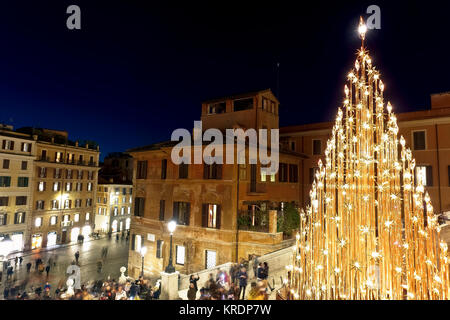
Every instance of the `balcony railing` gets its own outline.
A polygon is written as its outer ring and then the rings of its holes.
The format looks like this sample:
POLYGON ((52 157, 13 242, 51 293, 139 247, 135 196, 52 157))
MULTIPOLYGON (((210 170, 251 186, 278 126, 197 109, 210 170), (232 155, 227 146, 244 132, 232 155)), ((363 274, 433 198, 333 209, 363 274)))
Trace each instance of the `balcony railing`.
POLYGON ((66 159, 65 162, 63 158, 62 158, 51 160, 50 157, 48 157, 38 156, 38 157, 37 161, 66 164, 74 165, 89 166, 94 167, 98 166, 97 162, 93 161, 80 160, 70 159, 66 159))
POLYGON ((238 218, 238 226, 239 230, 251 231, 260 232, 269 232, 269 215, 268 211, 260 211, 254 210, 256 211, 240 211, 238 218))

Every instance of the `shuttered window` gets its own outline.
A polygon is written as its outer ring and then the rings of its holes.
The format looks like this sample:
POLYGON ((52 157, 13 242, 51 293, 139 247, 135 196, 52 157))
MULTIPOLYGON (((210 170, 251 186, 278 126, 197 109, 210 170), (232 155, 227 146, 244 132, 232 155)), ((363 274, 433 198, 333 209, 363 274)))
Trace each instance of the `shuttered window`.
POLYGON ((166 179, 167 177, 167 159, 163 159, 161 163, 161 179, 166 179))
POLYGON ((279 166, 279 182, 288 182, 288 165, 285 163, 280 163, 279 166))
POLYGON ((178 222, 177 223, 177 224, 184 225, 189 225, 190 215, 190 203, 186 202, 174 202, 173 205, 173 219, 178 222))
POLYGON ((136 216, 140 216, 140 217, 144 216, 145 200, 145 198, 136 197, 135 200, 135 208, 134 215, 136 216))
POLYGON ((147 177, 147 161, 138 161, 137 164, 137 173, 136 178, 139 179, 146 179, 147 177))
POLYGON ((426 146, 425 135, 425 131, 414 131, 413 134, 413 144, 414 150, 425 150, 426 146))
POLYGON ((214 163, 210 165, 206 164, 204 164, 204 171, 203 178, 206 179, 222 179, 222 164, 218 164, 214 163))
POLYGON ((216 204, 203 204, 202 207, 202 227, 209 228, 213 228, 220 229, 221 223, 221 206, 216 204))
POLYGON ((182 163, 179 166, 179 179, 186 179, 188 178, 188 174, 189 168, 188 164, 182 163))
POLYGON ((160 221, 164 221, 165 211, 165 200, 160 200, 160 206, 159 219, 160 221))
POLYGON ((298 181, 298 166, 294 164, 290 164, 289 167, 289 182, 293 183, 297 183, 298 181))
POLYGON ((162 258, 162 252, 163 240, 157 240, 156 245, 156 258, 162 258))

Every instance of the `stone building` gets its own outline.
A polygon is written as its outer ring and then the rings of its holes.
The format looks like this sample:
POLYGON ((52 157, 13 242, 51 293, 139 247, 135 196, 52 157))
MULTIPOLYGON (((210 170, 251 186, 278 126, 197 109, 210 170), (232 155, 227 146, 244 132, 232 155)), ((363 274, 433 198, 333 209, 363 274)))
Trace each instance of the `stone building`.
POLYGON ((33 163, 36 153, 36 144, 32 136, 13 131, 13 126, 0 125, 0 242, 0 251, 5 253, 4 249, 10 252, 25 250, 29 248, 27 241, 30 234, 30 227, 32 204, 33 172, 33 163), (8 249, 4 247, 9 242, 8 249), (1 240, 11 240, 4 242, 1 240))
POLYGON ((112 179, 107 181, 99 177, 96 199, 95 222, 95 231, 107 233, 113 233, 125 231, 130 229, 131 217, 132 195, 132 183, 121 183, 112 179))
MULTIPOLYGON (((128 260, 130 275, 137 276, 141 270, 141 261, 140 248, 144 246, 148 249, 144 259, 144 270, 146 274, 157 274, 167 266, 169 253, 169 234, 167 230, 167 222, 172 219, 176 220, 178 225, 174 235, 174 252, 173 257, 175 268, 182 273, 189 273, 229 262, 248 258, 253 254, 261 255, 291 245, 293 240, 283 238, 283 233, 277 231, 277 212, 287 203, 299 204, 300 184, 299 176, 301 161, 305 156, 298 152, 280 150, 280 170, 277 175, 267 176, 260 173, 261 164, 226 164, 226 159, 224 165, 188 164, 175 165, 171 160, 171 152, 176 142, 166 142, 128 150, 134 160, 133 194, 134 198, 130 248, 128 260)), ((249 93, 206 101, 202 105, 202 129, 215 128, 223 131, 230 128, 255 129, 278 129, 278 111, 279 103, 270 90, 249 93)), ((249 148, 247 144, 246 149, 247 157, 249 148)))
POLYGON ((36 140, 36 159, 33 165, 34 177, 32 185, 33 196, 31 230, 30 236, 27 240, 31 249, 54 246, 53 245, 77 241, 79 235, 89 236, 94 229, 94 215, 97 184, 97 175, 99 168, 99 147, 86 142, 82 146, 78 141, 74 142, 68 140, 68 132, 45 129, 23 128, 17 130, 34 136, 36 140))

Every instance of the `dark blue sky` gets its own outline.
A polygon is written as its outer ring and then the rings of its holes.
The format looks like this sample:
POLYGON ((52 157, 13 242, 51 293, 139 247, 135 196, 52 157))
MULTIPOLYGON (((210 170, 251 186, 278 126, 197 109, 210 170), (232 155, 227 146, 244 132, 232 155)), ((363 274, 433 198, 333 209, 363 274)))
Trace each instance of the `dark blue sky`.
POLYGON ((0 9, 0 122, 12 124, 16 127, 33 126, 68 130, 70 139, 93 140, 100 144, 103 157, 108 153, 170 139, 171 131, 177 128, 191 128, 194 120, 200 119, 200 101, 219 96, 266 88, 276 89, 276 63, 280 62, 280 125, 291 125, 332 120, 340 103, 346 74, 352 66, 359 43, 356 28, 359 16, 372 4, 380 5, 382 15, 381 30, 368 32, 368 45, 374 63, 381 72, 386 86, 386 95, 393 102, 395 112, 423 109, 429 106, 429 94, 450 90, 450 26, 448 18, 450 5, 443 1, 396 1, 392 4, 382 2, 316 1, 308 6, 257 2, 210 2, 206 4, 188 2, 157 6, 148 1, 4 1, 0 9), (72 4, 80 5, 82 30, 74 31, 66 29, 66 7, 72 4))

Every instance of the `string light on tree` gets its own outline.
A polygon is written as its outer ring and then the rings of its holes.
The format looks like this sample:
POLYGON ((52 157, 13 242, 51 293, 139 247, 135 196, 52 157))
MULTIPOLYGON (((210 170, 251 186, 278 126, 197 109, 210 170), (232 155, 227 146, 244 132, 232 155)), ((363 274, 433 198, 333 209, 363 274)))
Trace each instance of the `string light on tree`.
POLYGON ((340 108, 325 151, 325 162, 320 161, 310 193, 311 205, 300 212, 300 231, 296 238, 292 264, 286 268, 289 274, 287 299, 359 299, 363 300, 382 299, 450 299, 448 245, 440 240, 440 230, 430 198, 423 185, 422 179, 415 179, 415 161, 403 137, 398 137, 398 127, 393 105, 384 101, 385 86, 364 45, 367 28, 361 17, 358 29, 362 43, 353 68, 348 74, 344 92, 343 106, 340 108))

